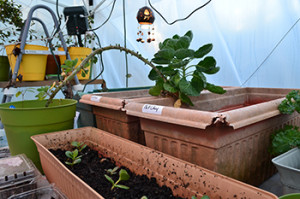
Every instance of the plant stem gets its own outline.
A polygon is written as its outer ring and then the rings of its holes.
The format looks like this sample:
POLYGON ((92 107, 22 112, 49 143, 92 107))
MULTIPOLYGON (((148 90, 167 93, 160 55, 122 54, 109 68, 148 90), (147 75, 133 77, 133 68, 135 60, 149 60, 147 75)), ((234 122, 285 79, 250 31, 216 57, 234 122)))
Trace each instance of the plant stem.
POLYGON ((120 181, 122 179, 119 178, 113 185, 111 188, 111 190, 113 190, 116 184, 117 185, 120 181))
POLYGON ((182 69, 182 75, 184 79, 186 76, 186 69, 184 65, 182 69))
POLYGON ((117 50, 123 51, 126 53, 128 53, 136 57, 151 67, 163 78, 164 82, 166 82, 167 81, 164 75, 149 61, 145 58, 141 56, 138 52, 135 52, 126 48, 122 47, 118 45, 113 45, 115 46, 110 45, 112 46, 109 46, 97 49, 94 51, 83 60, 78 67, 76 67, 73 71, 64 81, 58 83, 60 84, 56 87, 56 88, 51 94, 49 98, 46 103, 45 107, 48 107, 57 93, 62 89, 62 87, 66 85, 68 81, 72 80, 75 76, 85 65, 89 60, 97 54, 100 54, 105 51, 114 49, 117 50))

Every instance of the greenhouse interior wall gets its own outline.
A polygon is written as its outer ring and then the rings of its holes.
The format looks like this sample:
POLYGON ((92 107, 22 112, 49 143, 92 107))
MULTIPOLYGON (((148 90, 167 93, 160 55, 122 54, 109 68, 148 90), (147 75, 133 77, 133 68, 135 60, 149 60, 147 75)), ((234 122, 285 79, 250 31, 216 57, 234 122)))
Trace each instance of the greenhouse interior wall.
MULTIPOLYGON (((215 84, 225 86, 288 88, 300 88, 297 76, 300 72, 299 38, 300 25, 299 21, 300 15, 300 2, 296 0, 285 1, 275 0, 269 1, 249 0, 239 1, 235 0, 219 1, 211 1, 204 7, 198 10, 185 20, 179 21, 170 26, 155 12, 154 31, 155 42, 147 43, 137 42, 138 24, 136 18, 137 11, 144 6, 149 6, 148 1, 94 0, 93 6, 88 6, 87 1, 74 0, 58 1, 58 12, 62 16, 61 27, 65 35, 66 33, 65 21, 63 15, 63 8, 67 6, 77 6, 84 5, 89 11, 93 11, 100 2, 100 7, 95 10, 95 21, 93 28, 103 25, 94 32, 99 36, 102 47, 116 44, 125 45, 125 39, 128 48, 138 52, 150 60, 158 49, 159 42, 176 34, 184 35, 188 30, 193 30, 194 37, 190 47, 194 49, 207 43, 213 43, 213 49, 210 55, 214 56, 221 69, 216 75, 212 76, 207 75, 207 80, 215 84)), ((115 50, 103 53, 104 73, 99 77, 106 81, 108 88, 118 88, 152 86, 154 82, 146 78, 151 68, 132 56, 127 55, 128 65, 126 66, 125 54, 115 50)), ((208 1, 185 1, 163 0, 152 0, 151 3, 169 23, 186 17, 193 11, 208 1)), ((38 4, 48 5, 56 14, 56 0, 35 0, 27 1, 15 0, 15 2, 22 5, 23 18, 25 19, 30 8, 38 4)), ((49 32, 53 32, 53 22, 48 12, 40 8, 35 14, 40 19, 48 26, 49 32)), ((99 60, 93 70, 93 78, 102 71, 99 60)), ((44 35, 41 25, 37 23, 31 27, 36 30, 38 35, 44 35)), ((100 85, 89 85, 85 91, 101 88, 100 85)), ((27 43, 43 44, 43 41, 35 40, 27 43)), ((27 93, 26 99, 34 98, 35 94, 27 93)), ((96 48, 100 47, 98 41, 91 43, 96 48)), ((21 99, 13 97, 13 101, 21 99)), ((57 98, 63 97, 62 93, 57 98)))

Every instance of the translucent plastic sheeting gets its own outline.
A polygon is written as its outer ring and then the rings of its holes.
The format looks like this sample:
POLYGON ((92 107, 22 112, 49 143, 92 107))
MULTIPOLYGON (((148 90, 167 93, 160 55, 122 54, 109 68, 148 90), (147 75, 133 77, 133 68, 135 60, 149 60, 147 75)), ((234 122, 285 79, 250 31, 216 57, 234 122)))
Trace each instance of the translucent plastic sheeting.
MULTIPOLYGON (((190 48, 196 49, 207 43, 213 43, 214 47, 210 55, 214 56, 221 69, 218 74, 211 76, 207 75, 208 81, 217 85, 234 86, 299 88, 298 75, 300 71, 300 40, 299 36, 300 28, 300 22, 296 23, 300 16, 300 2, 296 0, 285 1, 277 0, 245 0, 241 1, 233 0, 212 1, 205 7, 199 10, 186 20, 178 22, 173 25, 167 25, 159 15, 155 13, 156 18, 154 24, 156 41, 149 44, 136 42, 138 29, 136 17, 138 9, 146 5, 146 0, 135 1, 131 0, 125 0, 125 10, 127 47, 142 54, 146 58, 151 59, 158 48, 158 43, 175 34, 183 35, 187 30, 192 30, 195 35, 190 48)), ((102 53, 105 68, 102 78, 106 81, 109 88, 126 87, 126 73, 125 54, 114 50, 102 53)), ((116 0, 115 7, 108 22, 96 31, 99 36, 102 46, 117 44, 124 46, 123 0, 116 0)), ((185 17, 198 7, 207 2, 202 0, 191 0, 187 1, 177 0, 151 0, 152 5, 170 22, 185 17)), ((128 72, 133 76, 128 79, 128 87, 154 85, 153 81, 148 80, 149 66, 145 65, 134 57, 128 55, 128 72)), ((108 18, 114 0, 107 0, 96 10, 94 27, 98 27, 108 18)), ((17 1, 25 6, 23 15, 26 16, 30 6, 41 3, 50 6, 55 12, 55 5, 42 1, 33 0, 29 2, 17 1)), ((68 6, 75 5, 83 5, 82 1, 58 1, 68 6)), ((37 14, 47 24, 50 18, 41 11, 37 14)), ((93 70, 94 77, 99 73, 100 69, 98 64, 93 70)), ((102 1, 103 0, 94 0, 94 7, 102 1)), ((61 15, 63 7, 59 7, 61 15)), ((88 10, 94 8, 89 6, 88 10)), ((94 88, 90 85, 89 89, 94 88)))
MULTIPOLYGON (((145 1, 126 1, 126 11, 127 45, 130 49, 134 49, 150 59, 157 50, 160 41, 177 33, 182 35, 188 30, 193 30, 194 38, 191 47, 196 48, 207 43, 213 43, 214 47, 212 53, 221 69, 217 75, 207 77, 209 81, 219 85, 265 87, 275 87, 298 88, 300 84, 297 80, 300 69, 300 60, 299 56, 300 46, 299 41, 300 23, 295 24, 294 29, 290 29, 300 17, 300 2, 296 0, 287 1, 273 0, 260 1, 256 0, 225 0, 223 1, 213 1, 205 7, 195 13, 185 21, 178 22, 171 26, 166 24, 155 12, 156 19, 154 23, 156 42, 149 44, 142 44, 135 41, 137 37, 137 27, 136 14, 139 8, 145 6, 145 1), (285 36, 289 29, 291 31, 285 36)), ((170 22, 186 16, 197 7, 205 3, 207 1, 151 0, 154 7, 170 22)), ((122 2, 118 0, 110 21, 97 31, 104 46, 117 43, 123 44, 123 25, 122 2)), ((116 52, 104 54, 106 69, 103 75, 110 87, 125 87, 125 61, 124 54, 116 52)), ((132 76, 129 80, 129 86, 150 85, 154 83, 146 79, 150 68, 129 55, 129 72, 132 76)), ((110 6, 96 13, 96 27, 104 21, 110 12, 110 6)), ((109 0, 105 3, 111 3, 113 0, 109 0)))

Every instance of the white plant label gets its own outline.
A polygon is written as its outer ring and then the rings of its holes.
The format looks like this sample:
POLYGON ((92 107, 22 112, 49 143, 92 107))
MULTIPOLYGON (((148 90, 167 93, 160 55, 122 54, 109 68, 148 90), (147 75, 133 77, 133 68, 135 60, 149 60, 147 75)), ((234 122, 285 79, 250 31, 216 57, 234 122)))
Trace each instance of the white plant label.
POLYGON ((95 95, 91 96, 90 100, 96 102, 100 102, 100 100, 102 96, 93 96, 95 95))
POLYGON ((164 107, 162 106, 155 105, 145 104, 142 109, 142 110, 143 113, 147 113, 161 115, 162 113, 162 111, 164 107))

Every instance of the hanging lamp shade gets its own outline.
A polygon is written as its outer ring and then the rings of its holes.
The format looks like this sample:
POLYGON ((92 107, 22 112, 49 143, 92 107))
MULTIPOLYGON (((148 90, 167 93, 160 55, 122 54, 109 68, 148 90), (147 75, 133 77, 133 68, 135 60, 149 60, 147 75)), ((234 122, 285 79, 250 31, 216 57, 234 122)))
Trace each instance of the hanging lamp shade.
POLYGON ((137 17, 136 17, 139 24, 144 25, 149 25, 153 24, 153 23, 155 19, 153 11, 149 8, 149 7, 145 6, 141 8, 140 8, 137 14, 137 17))

